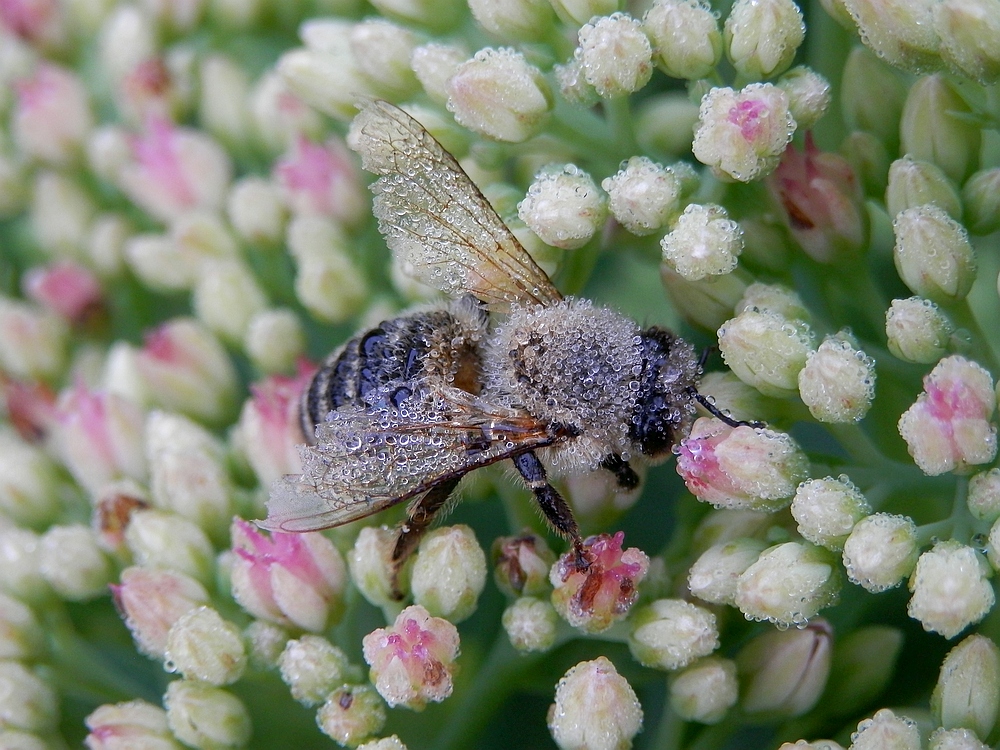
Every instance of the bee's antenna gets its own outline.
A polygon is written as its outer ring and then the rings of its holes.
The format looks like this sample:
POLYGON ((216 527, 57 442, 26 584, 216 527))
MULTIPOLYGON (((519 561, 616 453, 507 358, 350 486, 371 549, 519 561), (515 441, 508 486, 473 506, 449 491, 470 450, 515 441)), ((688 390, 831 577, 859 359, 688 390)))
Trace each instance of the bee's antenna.
POLYGON ((718 408, 711 399, 700 393, 693 387, 688 389, 689 394, 711 414, 731 427, 748 426, 756 429, 766 427, 765 422, 736 420, 718 408))

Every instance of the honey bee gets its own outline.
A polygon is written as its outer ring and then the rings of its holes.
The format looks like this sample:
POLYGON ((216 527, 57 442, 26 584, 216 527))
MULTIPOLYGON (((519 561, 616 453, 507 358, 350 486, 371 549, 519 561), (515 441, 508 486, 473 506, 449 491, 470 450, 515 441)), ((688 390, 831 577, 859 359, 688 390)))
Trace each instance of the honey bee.
POLYGON ((392 558, 394 576, 464 476, 475 469, 509 459, 524 480, 549 524, 572 543, 577 565, 584 570, 590 564, 578 526, 567 502, 549 482, 547 471, 569 474, 597 470, 609 471, 623 490, 634 489, 640 480, 629 461, 663 458, 689 432, 697 401, 730 424, 736 424, 696 390, 703 367, 691 344, 660 327, 641 328, 625 316, 582 299, 563 297, 507 227, 457 161, 414 118, 385 101, 368 102, 352 123, 347 143, 361 155, 363 168, 379 176, 372 186, 375 216, 392 252, 423 281, 453 297, 450 303, 416 309, 356 335, 326 358, 302 396, 301 418, 310 445, 302 448, 303 473, 280 480, 272 490, 265 528, 290 532, 321 530, 361 519, 408 500, 407 518, 398 527, 392 558))

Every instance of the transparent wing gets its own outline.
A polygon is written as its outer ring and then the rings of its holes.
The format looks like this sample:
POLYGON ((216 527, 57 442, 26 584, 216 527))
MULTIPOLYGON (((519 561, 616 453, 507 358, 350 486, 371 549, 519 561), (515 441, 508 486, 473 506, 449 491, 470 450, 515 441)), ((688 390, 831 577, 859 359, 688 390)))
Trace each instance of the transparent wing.
POLYGON ((352 124, 348 140, 350 146, 361 155, 364 168, 381 177, 371 186, 375 195, 374 212, 391 251, 422 281, 456 298, 468 292, 484 302, 491 310, 506 311, 515 302, 549 306, 562 299, 559 293, 454 158, 412 117, 386 101, 374 100, 361 109, 352 124))
POLYGON ((342 409, 331 413, 326 422, 318 428, 317 444, 299 447, 303 460, 303 475, 285 477, 272 486, 267 519, 260 524, 265 528, 291 532, 309 531, 338 526, 368 516, 423 493, 442 482, 459 477, 472 470, 564 439, 570 435, 523 413, 490 406, 466 392, 450 388, 430 394, 409 398, 402 410, 342 409))

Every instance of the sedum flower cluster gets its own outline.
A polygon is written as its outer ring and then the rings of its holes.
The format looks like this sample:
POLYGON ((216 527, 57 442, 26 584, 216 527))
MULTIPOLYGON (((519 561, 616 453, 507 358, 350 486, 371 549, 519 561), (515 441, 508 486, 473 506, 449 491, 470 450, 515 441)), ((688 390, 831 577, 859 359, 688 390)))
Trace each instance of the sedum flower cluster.
POLYGON ((487 747, 975 750, 1000 739, 1000 632, 993 578, 1000 565, 1000 486, 996 417, 1000 363, 1000 95, 1000 0, 635 0, 0 0, 0 747, 10 750, 357 747, 372 750, 487 747), (426 536, 397 577, 390 562, 401 508, 327 532, 269 533, 258 528, 272 482, 300 471, 300 396, 331 350, 351 336, 435 295, 388 253, 372 219, 366 176, 344 138, 357 108, 375 97, 403 106, 459 160, 520 241, 563 290, 677 331, 706 351, 705 410, 664 467, 635 466, 643 487, 621 492, 609 471, 554 477, 587 536, 587 569, 531 508, 530 493, 503 471, 479 470, 460 488, 467 501, 426 536))

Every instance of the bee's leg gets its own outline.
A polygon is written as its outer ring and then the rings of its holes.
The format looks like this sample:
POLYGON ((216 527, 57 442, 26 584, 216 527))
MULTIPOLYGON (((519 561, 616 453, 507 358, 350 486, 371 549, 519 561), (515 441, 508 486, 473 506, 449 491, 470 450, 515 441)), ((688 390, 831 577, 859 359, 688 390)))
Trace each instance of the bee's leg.
POLYGON ((399 576, 403 565, 412 553, 437 514, 445 505, 461 477, 442 482, 429 490, 408 507, 407 517, 398 527, 391 560, 392 566, 392 580, 393 598, 400 600, 405 597, 399 586, 399 576))
POLYGON ((530 451, 513 457, 512 461, 520 474, 534 494, 535 499, 551 526, 558 532, 571 540, 576 558, 577 569, 584 570, 589 567, 590 562, 586 553, 577 523, 567 502, 548 481, 544 467, 534 452, 530 451))
POLYGON ((638 487, 640 480, 637 474, 627 461, 625 461, 618 453, 613 453, 604 458, 601 462, 600 466, 614 475, 620 488, 626 491, 630 491, 638 487))

